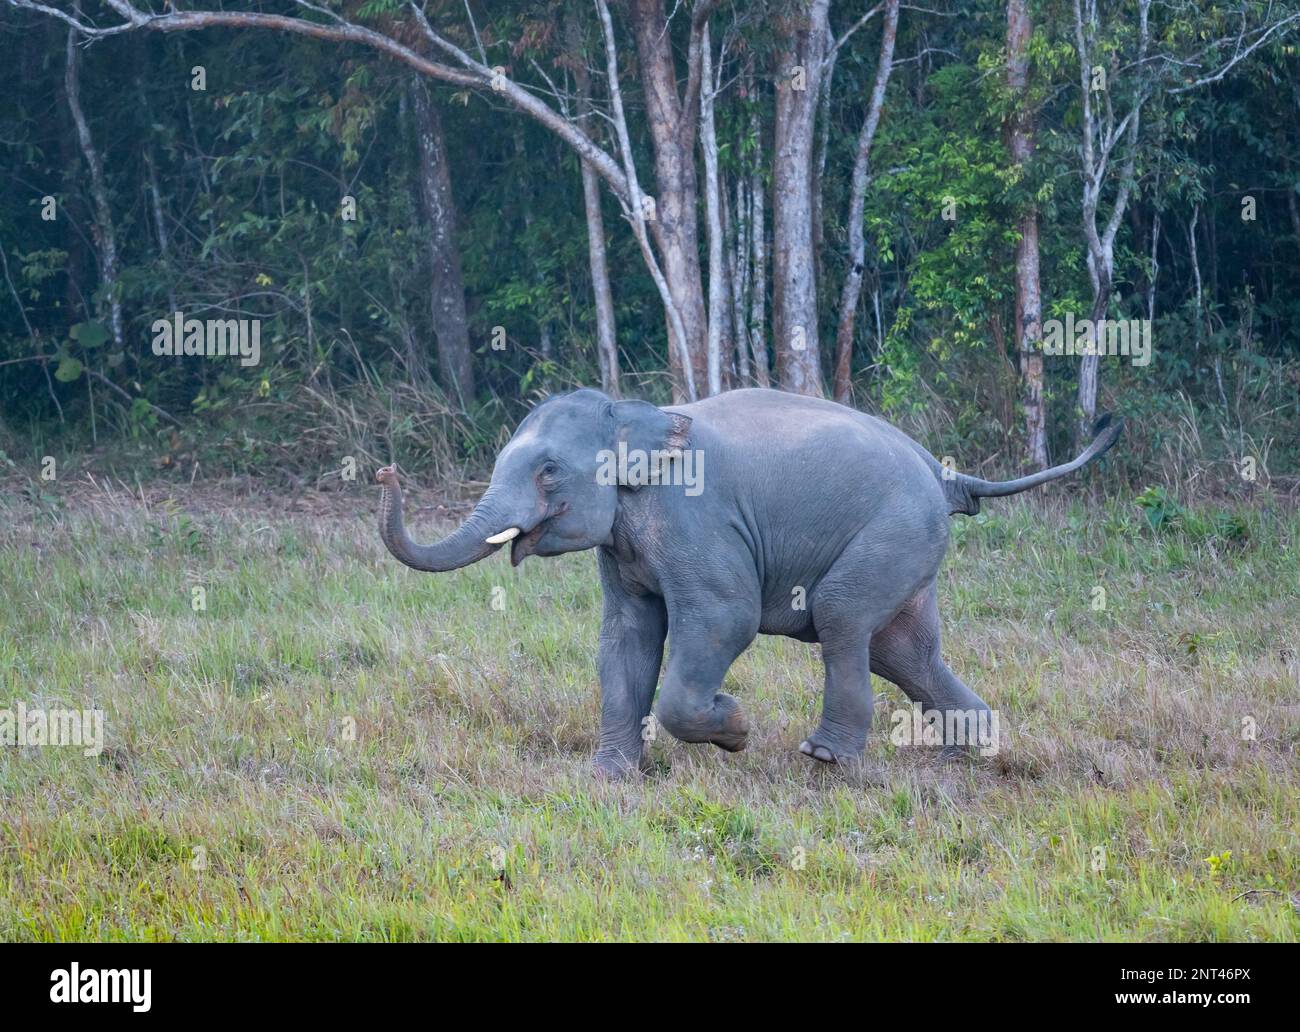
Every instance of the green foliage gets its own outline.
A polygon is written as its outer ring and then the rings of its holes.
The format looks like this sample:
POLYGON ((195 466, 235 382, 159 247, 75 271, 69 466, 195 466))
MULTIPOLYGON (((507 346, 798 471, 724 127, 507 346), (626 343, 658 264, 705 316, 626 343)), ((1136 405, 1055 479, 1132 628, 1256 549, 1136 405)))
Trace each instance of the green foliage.
POLYGON ((1250 524, 1247 515, 1233 511, 1193 512, 1177 501, 1164 486, 1151 486, 1136 496, 1135 503, 1142 511, 1147 529, 1156 534, 1180 532, 1187 540, 1197 542, 1213 542, 1225 546, 1242 545, 1250 539, 1250 524))
POLYGON ((1143 512, 1148 527, 1154 532, 1179 526, 1183 522, 1186 511, 1177 501, 1172 498, 1163 486, 1153 486, 1148 488, 1136 497, 1135 502, 1143 512))
MULTIPOLYGON (((75 447, 98 444, 162 468, 266 472, 265 462, 309 477, 338 461, 327 447, 369 439, 376 455, 421 440, 385 409, 382 392, 400 384, 421 400, 420 433, 456 424, 463 436, 416 449, 442 471, 479 472, 499 435, 540 394, 597 380, 595 317, 578 160, 568 145, 488 91, 431 86, 445 132, 478 398, 451 402, 439 392, 428 218, 420 202, 409 71, 367 50, 276 33, 126 34, 81 51, 82 102, 104 170, 119 256, 112 298, 100 283, 94 200, 68 119, 47 114, 63 89, 65 37, 43 15, 0 10, 32 44, 0 70, 9 151, 0 227, 8 273, 0 315, 0 395, 7 432, 75 447), (263 362, 254 370, 207 360, 165 361, 150 353, 151 324, 179 309, 191 316, 261 319, 263 362), (112 302, 122 306, 123 346, 110 333, 112 302), (188 89, 195 64, 208 69, 208 91, 188 89), (394 430, 396 440, 357 429, 369 422, 394 430), (340 218, 343 197, 355 199, 356 221, 340 218)), ((979 0, 959 19, 905 7, 867 194, 865 293, 854 336, 855 403, 912 421, 932 448, 1017 466, 1020 421, 1013 263, 1020 215, 1038 212, 1044 318, 1082 317, 1090 301, 1079 189, 1079 71, 1070 9, 1035 5, 1027 101, 1012 94, 1005 78, 1005 4, 979 0), (1036 154, 1022 169, 1009 160, 1006 123, 1026 103, 1036 112, 1036 154)), ((1212 87, 1174 95, 1161 78, 1143 110, 1132 205, 1117 231, 1113 317, 1145 317, 1153 277, 1155 361, 1145 369, 1104 361, 1101 406, 1145 414, 1148 433, 1113 461, 1135 479, 1185 434, 1211 469, 1265 450, 1281 478, 1300 468, 1300 246, 1293 221, 1300 143, 1292 115, 1300 95, 1300 56, 1283 35, 1212 87), (1254 222, 1240 217, 1248 193, 1259 207, 1254 222)), ((572 104, 574 66, 556 13, 575 14, 599 107, 605 107, 601 35, 588 9, 509 3, 476 14, 476 34, 455 6, 429 12, 448 36, 551 104, 553 86, 572 104)), ((829 370, 843 276, 850 170, 878 52, 880 19, 869 21, 842 46, 819 134, 825 132, 818 281, 824 368, 829 370)), ((728 54, 716 110, 720 163, 731 207, 738 177, 756 170, 770 191, 776 8, 763 3, 735 19, 718 14, 713 43, 728 54)), ((667 401, 665 323, 660 299, 617 203, 600 190, 626 391, 667 401)), ((1120 113, 1134 91, 1134 22, 1108 7, 1096 51, 1109 76, 1107 98, 1120 113)), ((647 191, 658 189, 629 20, 615 13, 636 161, 647 191)), ((1156 8, 1156 44, 1195 50, 1225 30, 1226 9, 1156 8)), ((1046 358, 1050 451, 1072 450, 1077 358, 1046 358)), ((408 7, 397 0, 366 0, 349 15, 380 31, 402 31, 408 7)), ((615 149, 604 118, 584 126, 602 148, 615 149)), ((686 28, 674 18, 671 42, 682 67, 686 28)), ((834 10, 831 28, 843 33, 848 13, 834 10)), ((1205 67, 1226 55, 1213 48, 1198 59, 1205 67)))

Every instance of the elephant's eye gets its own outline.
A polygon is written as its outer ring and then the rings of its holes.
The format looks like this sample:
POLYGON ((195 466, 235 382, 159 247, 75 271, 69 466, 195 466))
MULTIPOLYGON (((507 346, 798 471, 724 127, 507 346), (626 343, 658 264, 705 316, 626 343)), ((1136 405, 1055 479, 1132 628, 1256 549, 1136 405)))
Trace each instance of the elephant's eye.
POLYGON ((541 474, 545 477, 552 477, 558 473, 558 467, 556 463, 552 461, 547 461, 541 468, 541 474))

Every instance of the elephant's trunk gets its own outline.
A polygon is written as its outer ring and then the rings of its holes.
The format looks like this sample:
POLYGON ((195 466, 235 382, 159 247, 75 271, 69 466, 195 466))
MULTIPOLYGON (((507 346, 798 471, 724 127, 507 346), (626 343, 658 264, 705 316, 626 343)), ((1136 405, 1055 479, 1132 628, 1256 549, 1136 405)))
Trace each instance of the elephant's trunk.
POLYGON ((376 478, 382 486, 380 510, 380 536, 390 553, 401 562, 414 569, 429 572, 446 572, 471 564, 493 553, 500 545, 486 541, 504 528, 493 525, 494 507, 491 488, 474 510, 456 530, 444 539, 431 545, 418 545, 410 538, 404 526, 402 493, 394 467, 390 466, 377 471, 376 478))

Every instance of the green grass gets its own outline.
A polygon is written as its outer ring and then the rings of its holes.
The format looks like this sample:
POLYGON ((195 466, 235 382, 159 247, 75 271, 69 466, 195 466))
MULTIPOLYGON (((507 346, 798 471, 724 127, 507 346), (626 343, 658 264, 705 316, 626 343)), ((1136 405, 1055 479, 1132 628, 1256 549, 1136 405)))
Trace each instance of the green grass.
POLYGON ((383 554, 370 523, 376 500, 358 484, 353 516, 289 509, 198 490, 169 505, 78 488, 53 510, 14 500, 0 505, 0 704, 104 709, 107 747, 95 758, 73 748, 0 748, 0 939, 685 939, 1295 940, 1300 932, 1300 686, 1300 516, 1243 510, 1246 537, 1215 537, 1212 521, 1154 532, 1128 497, 1102 511, 1010 500, 975 520, 958 520, 941 584, 946 653, 953 668, 1002 713, 1000 754, 957 764, 888 742, 889 714, 905 701, 893 686, 877 681, 877 723, 865 765, 851 770, 817 766, 795 752, 821 704, 817 648, 763 637, 728 676, 753 724, 748 751, 734 755, 661 737, 654 745, 655 773, 640 782, 605 784, 588 774, 599 714, 594 662, 600 598, 591 554, 530 561, 513 571, 502 556, 445 577, 411 573, 383 554), (192 609, 192 587, 205 588, 207 610, 192 609))

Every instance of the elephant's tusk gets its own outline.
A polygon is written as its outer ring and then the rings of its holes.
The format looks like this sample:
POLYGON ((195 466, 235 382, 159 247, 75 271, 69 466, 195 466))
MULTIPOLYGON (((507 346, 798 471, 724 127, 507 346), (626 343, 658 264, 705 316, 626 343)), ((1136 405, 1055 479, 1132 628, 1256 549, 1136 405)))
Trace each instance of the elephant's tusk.
POLYGON ((520 528, 516 527, 512 527, 485 539, 486 543, 494 545, 498 545, 503 544, 515 538, 521 533, 520 528))

